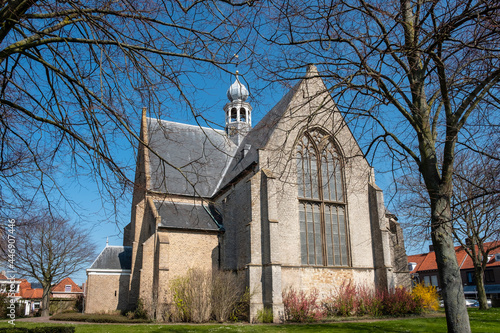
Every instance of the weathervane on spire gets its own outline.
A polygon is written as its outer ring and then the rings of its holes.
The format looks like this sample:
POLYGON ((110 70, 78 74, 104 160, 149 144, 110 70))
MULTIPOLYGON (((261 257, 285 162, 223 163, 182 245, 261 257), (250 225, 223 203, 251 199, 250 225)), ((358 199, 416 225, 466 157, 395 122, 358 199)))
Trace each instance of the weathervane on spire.
POLYGON ((239 60, 239 56, 238 54, 234 54, 234 58, 236 58, 236 69, 235 74, 237 75, 239 74, 238 70, 239 60))

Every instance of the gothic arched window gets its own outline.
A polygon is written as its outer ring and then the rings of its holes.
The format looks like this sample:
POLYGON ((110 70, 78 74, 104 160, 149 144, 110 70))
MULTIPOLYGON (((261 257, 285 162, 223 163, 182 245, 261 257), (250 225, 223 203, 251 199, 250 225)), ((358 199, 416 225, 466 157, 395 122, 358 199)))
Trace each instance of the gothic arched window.
POLYGON ((305 133, 297 147, 297 171, 301 252, 301 261, 303 265, 336 266, 349 266, 346 213, 346 203, 343 182, 343 164, 342 159, 331 137, 318 131, 313 131, 305 133))

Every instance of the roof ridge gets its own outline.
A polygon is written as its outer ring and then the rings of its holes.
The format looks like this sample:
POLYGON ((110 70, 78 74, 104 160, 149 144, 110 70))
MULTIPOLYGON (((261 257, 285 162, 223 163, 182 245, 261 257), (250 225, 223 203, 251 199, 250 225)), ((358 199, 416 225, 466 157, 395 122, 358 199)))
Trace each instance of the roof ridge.
POLYGON ((170 123, 168 124, 187 126, 202 129, 206 129, 211 130, 225 134, 225 131, 222 129, 217 129, 212 127, 199 125, 194 125, 182 122, 176 122, 174 121, 157 118, 150 117, 146 117, 146 118, 151 120, 155 120, 159 122, 170 123))

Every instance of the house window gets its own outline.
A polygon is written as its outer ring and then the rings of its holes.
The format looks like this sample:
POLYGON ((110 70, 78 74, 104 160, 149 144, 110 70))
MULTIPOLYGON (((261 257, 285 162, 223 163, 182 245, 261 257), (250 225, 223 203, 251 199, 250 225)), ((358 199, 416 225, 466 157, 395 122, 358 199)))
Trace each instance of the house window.
POLYGON ((301 261, 303 265, 338 266, 349 266, 349 261, 345 196, 343 186, 343 165, 341 157, 331 137, 318 131, 306 132, 297 147, 297 170, 301 251, 301 261))
POLYGON ((70 285, 65 285, 65 292, 71 292, 72 286, 70 285))
POLYGON ((468 284, 472 285, 476 285, 476 282, 474 272, 467 272, 467 280, 468 284))
POLYGON ((484 274, 485 280, 485 282, 495 282, 495 278, 493 270, 485 270, 484 274))
POLYGON ((424 276, 424 282, 425 286, 430 286, 430 276, 424 276))
POLYGON ((431 282, 432 286, 438 287, 438 276, 436 275, 432 275, 431 278, 431 282))

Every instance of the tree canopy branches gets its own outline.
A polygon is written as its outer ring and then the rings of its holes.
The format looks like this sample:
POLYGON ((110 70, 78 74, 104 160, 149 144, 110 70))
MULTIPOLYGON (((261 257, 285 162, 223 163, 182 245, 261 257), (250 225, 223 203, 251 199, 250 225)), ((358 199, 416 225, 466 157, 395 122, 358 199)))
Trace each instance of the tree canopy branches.
POLYGON ((49 1, 24 1, 2 2, 0 12, 0 133, 2 140, 0 172, 0 199, 3 209, 15 208, 33 200, 33 190, 49 194, 59 189, 54 174, 60 165, 69 164, 72 174, 90 174, 112 196, 121 194, 127 184, 131 184, 130 166, 120 152, 137 146, 140 111, 144 105, 157 114, 162 105, 186 105, 193 113, 197 112, 185 92, 190 76, 213 73, 213 68, 227 70, 224 66, 232 61, 233 40, 245 35, 234 33, 239 27, 235 20, 227 24, 234 14, 231 5, 215 2, 195 2, 184 8, 180 2, 160 1, 49 1), (44 175, 52 177, 52 181, 41 181, 44 175))

